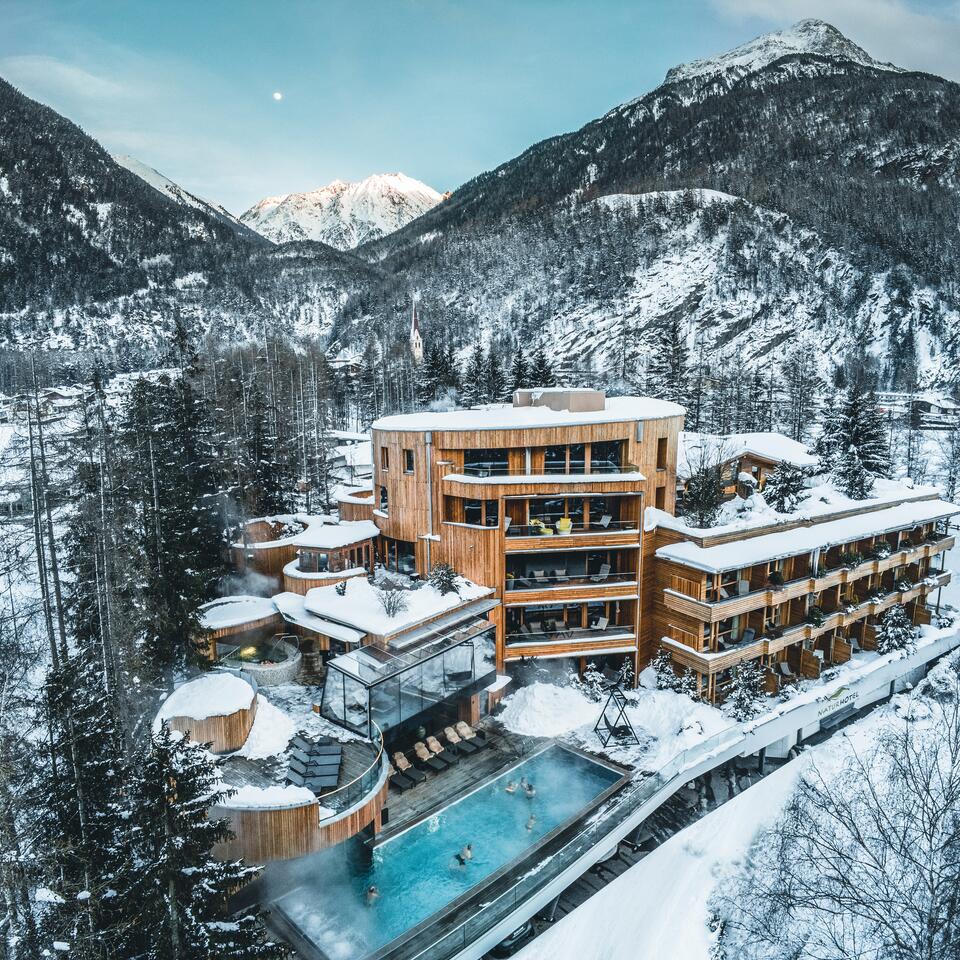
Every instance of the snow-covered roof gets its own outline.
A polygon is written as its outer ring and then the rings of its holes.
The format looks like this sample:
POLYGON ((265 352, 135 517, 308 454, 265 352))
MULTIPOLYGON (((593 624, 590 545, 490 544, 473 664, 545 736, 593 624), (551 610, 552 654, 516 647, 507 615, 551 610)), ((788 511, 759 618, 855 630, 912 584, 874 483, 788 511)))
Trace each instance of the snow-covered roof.
POLYGON ((804 500, 796 510, 790 513, 779 513, 767 504, 761 493, 755 493, 747 502, 737 498, 724 504, 720 511, 720 522, 712 527, 706 528, 693 526, 686 519, 649 506, 644 511, 644 529, 648 532, 658 527, 664 527, 690 537, 703 538, 725 535, 809 520, 822 521, 838 515, 855 511, 874 510, 901 503, 935 499, 940 495, 937 487, 914 485, 908 481, 877 478, 870 498, 866 501, 852 499, 838 490, 831 481, 806 488, 804 500))
POLYGON ((560 427, 600 423, 629 422, 680 416, 685 412, 683 407, 669 401, 646 397, 607 397, 604 410, 584 411, 553 410, 545 406, 530 406, 516 407, 510 404, 492 404, 470 409, 444 412, 426 412, 385 417, 374 422, 373 429, 388 431, 471 431, 560 427))
POLYGON ((370 435, 365 433, 337 430, 331 430, 328 434, 335 439, 343 441, 357 442, 370 441, 370 435))
POLYGON ((340 445, 335 447, 335 451, 338 457, 342 458, 347 466, 359 467, 366 466, 372 467, 373 463, 372 443, 368 440, 366 441, 340 445))
POLYGON ((223 800, 219 805, 225 808, 252 809, 297 807, 317 802, 314 793, 307 788, 290 785, 279 785, 264 787, 245 785, 236 789, 232 796, 223 800))
POLYGON ((370 520, 334 522, 328 515, 297 514, 258 518, 264 521, 282 523, 298 523, 304 526, 300 531, 273 540, 256 542, 245 544, 241 541, 236 542, 231 546, 255 551, 274 548, 283 544, 316 549, 334 549, 365 541, 379 535, 379 529, 370 520))
POLYGON ((255 692, 250 684, 235 674, 223 672, 216 672, 200 676, 183 684, 172 692, 161 705, 156 716, 156 723, 176 717, 184 717, 196 720, 219 716, 228 716, 240 710, 249 708, 255 696, 255 692))
POLYGON ((702 570, 715 573, 809 552, 819 547, 827 547, 854 541, 862 538, 945 518, 960 512, 960 505, 937 499, 905 503, 888 508, 803 527, 744 539, 711 547, 701 547, 689 541, 659 547, 655 554, 658 558, 673 561, 702 570))
POLYGON ((275 615, 277 611, 271 599, 252 595, 237 595, 217 599, 204 604, 199 608, 201 626, 208 630, 217 630, 241 625, 245 623, 264 619, 275 615))
POLYGON ((304 596, 291 592, 284 592, 273 596, 273 602, 285 620, 320 634, 352 644, 361 643, 364 633, 341 624, 329 621, 306 610, 304 596))
POLYGON ((382 636, 399 632, 451 610, 464 603, 493 594, 493 589, 464 580, 460 580, 460 594, 452 592, 443 595, 427 582, 415 590, 405 591, 407 606, 392 617, 388 616, 379 600, 380 590, 365 578, 359 577, 344 581, 347 587, 341 596, 335 586, 314 588, 305 595, 305 607, 307 611, 321 617, 345 624, 363 632, 382 636))
POLYGON ((683 431, 680 435, 677 471, 679 477, 686 479, 699 467, 702 461, 707 464, 730 461, 749 455, 778 463, 786 462, 801 467, 817 467, 818 459, 809 453, 805 445, 782 434, 774 432, 754 432, 720 435, 683 431))

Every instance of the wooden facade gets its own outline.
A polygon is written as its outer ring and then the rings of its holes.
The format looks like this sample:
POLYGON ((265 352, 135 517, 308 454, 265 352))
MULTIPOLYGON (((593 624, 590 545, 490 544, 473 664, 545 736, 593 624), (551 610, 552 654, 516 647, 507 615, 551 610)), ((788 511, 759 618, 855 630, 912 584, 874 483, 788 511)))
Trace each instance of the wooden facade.
POLYGON ((381 826, 382 811, 387 802, 389 786, 384 776, 372 792, 354 807, 339 815, 320 817, 323 798, 302 804, 286 807, 242 808, 230 806, 229 798, 222 804, 211 808, 210 817, 227 819, 232 837, 216 846, 215 854, 222 859, 243 859, 249 863, 262 863, 305 856, 339 843, 370 827, 377 833, 381 826))
POLYGON ((189 735, 190 739, 197 743, 210 744, 210 749, 216 753, 228 753, 239 749, 246 741, 254 722, 257 706, 257 694, 251 689, 252 699, 250 705, 229 715, 208 717, 200 719, 180 716, 168 718, 167 723, 171 729, 189 735))
POLYGON ((506 644, 506 608, 539 606, 568 607, 586 602, 621 601, 629 612, 628 639, 617 644, 637 663, 643 600, 642 518, 644 506, 655 504, 671 512, 675 503, 677 447, 682 416, 658 419, 591 423, 558 427, 440 431, 373 430, 374 473, 374 520, 381 532, 379 549, 390 565, 425 575, 436 563, 445 562, 474 582, 493 587, 502 604, 489 615, 497 627, 497 666, 501 671, 509 660, 529 656, 586 656, 605 649, 603 637, 591 638, 584 622, 582 631, 537 647, 511 651, 506 644), (581 521, 565 532, 555 525, 535 526, 529 521, 547 503, 562 503, 561 512, 574 501, 581 521), (518 589, 517 571, 547 555, 554 556, 550 583, 541 578, 528 589, 518 589), (465 463, 470 451, 504 451, 505 465, 484 477, 465 463), (606 451, 618 445, 620 470, 591 473, 596 451, 606 451), (567 449, 566 473, 547 463, 547 450, 567 449), (575 578, 565 572, 570 565, 590 566, 591 574, 575 578), (604 528, 602 519, 616 513, 616 521, 604 528), (601 574, 605 564, 612 573, 601 574))

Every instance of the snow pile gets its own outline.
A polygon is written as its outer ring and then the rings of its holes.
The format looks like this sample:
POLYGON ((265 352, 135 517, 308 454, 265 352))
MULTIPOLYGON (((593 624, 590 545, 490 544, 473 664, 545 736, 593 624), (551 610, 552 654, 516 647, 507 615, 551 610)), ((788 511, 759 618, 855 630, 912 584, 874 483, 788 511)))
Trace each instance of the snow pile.
MULTIPOLYGON (((695 702, 685 695, 657 689, 651 685, 650 671, 644 671, 643 684, 637 691, 626 691, 629 702, 627 715, 641 741, 640 745, 611 746, 605 751, 623 761, 641 765, 647 769, 655 769, 665 765, 682 752, 731 727, 729 720, 717 709, 707 704, 695 702)), ((503 709, 498 718, 509 731, 528 736, 565 738, 588 750, 599 751, 601 746, 593 730, 607 699, 592 701, 577 687, 537 682, 521 688, 505 700, 503 709)))
POLYGON ((508 730, 522 735, 548 737, 558 737, 583 726, 595 724, 600 712, 600 705, 590 701, 577 689, 548 683, 538 682, 522 688, 505 700, 504 709, 498 718, 508 730))
POLYGON ((388 616, 380 601, 380 589, 365 578, 359 577, 342 582, 347 585, 342 596, 335 586, 312 588, 305 596, 305 607, 308 612, 354 627, 362 632, 381 635, 391 634, 451 610, 464 603, 491 594, 492 589, 461 579, 459 595, 453 591, 443 595, 428 583, 404 592, 407 606, 392 617, 388 616))
POLYGON ((292 717, 272 704, 261 694, 258 698, 256 718, 246 741, 234 755, 251 759, 263 759, 281 754, 286 748, 289 741, 296 731, 296 725, 292 717))
POLYGON ((227 673, 211 673, 199 677, 184 684, 172 692, 163 703, 156 714, 155 729, 164 721, 176 717, 184 717, 197 720, 218 716, 226 716, 250 707, 254 698, 254 690, 248 682, 233 674, 227 673))
POLYGON ((219 805, 223 807, 243 809, 278 808, 301 806, 308 803, 316 802, 315 794, 307 788, 290 785, 280 785, 268 787, 258 787, 246 785, 236 789, 235 793, 219 805))

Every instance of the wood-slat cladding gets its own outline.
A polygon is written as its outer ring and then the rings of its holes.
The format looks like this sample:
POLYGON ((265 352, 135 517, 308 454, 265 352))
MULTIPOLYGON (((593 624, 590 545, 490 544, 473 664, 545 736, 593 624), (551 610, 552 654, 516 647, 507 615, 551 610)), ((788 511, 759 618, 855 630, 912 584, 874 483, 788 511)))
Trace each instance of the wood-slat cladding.
MULTIPOLYGON (((637 584, 602 584, 505 593, 506 553, 561 552, 587 547, 599 551, 618 546, 641 546, 645 539, 640 532, 643 506, 658 503, 671 512, 675 503, 677 450, 682 416, 654 420, 598 423, 538 428, 420 432, 373 430, 375 522, 384 536, 414 544, 417 571, 423 576, 438 562, 448 563, 470 580, 493 587, 501 600, 510 606, 575 601, 585 597, 610 598, 642 597, 652 567, 642 550, 621 557, 626 571, 633 570, 637 584), (503 518, 518 512, 514 505, 523 497, 587 497, 592 494, 633 498, 622 502, 622 519, 637 523, 634 534, 618 530, 567 537, 506 537, 503 518), (621 463, 634 465, 645 479, 617 479, 616 475, 545 475, 545 447, 589 444, 621 440, 621 463), (496 503, 496 526, 474 526, 452 520, 444 512, 444 496, 496 503), (464 457, 467 450, 506 450, 510 477, 464 478, 464 457), (381 512, 381 487, 386 489, 387 510, 381 512)), ((644 600, 634 605, 632 632, 650 648, 652 634, 642 628, 644 600)), ((498 668, 503 669, 505 641, 502 609, 490 614, 497 627, 498 668)), ((570 644, 571 655, 589 652, 590 643, 570 644)))
POLYGON ((253 693, 253 699, 248 707, 227 715, 198 719, 186 717, 171 717, 167 722, 171 729, 188 735, 195 743, 210 744, 210 749, 216 753, 225 753, 237 750, 245 743, 255 720, 257 705, 257 696, 253 693))
POLYGON ((228 820, 233 837, 215 847, 216 855, 222 859, 242 858, 249 863, 263 863, 305 856, 347 840, 372 824, 379 831, 383 808, 386 804, 389 789, 386 781, 358 807, 344 816, 320 821, 318 817, 319 803, 315 801, 298 806, 278 808, 233 808, 228 805, 211 807, 211 816, 228 820))

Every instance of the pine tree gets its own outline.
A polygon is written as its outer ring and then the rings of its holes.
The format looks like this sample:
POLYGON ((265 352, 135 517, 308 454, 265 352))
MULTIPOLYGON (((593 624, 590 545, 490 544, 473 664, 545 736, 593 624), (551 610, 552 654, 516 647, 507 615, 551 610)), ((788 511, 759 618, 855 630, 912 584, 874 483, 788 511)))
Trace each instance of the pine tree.
POLYGON ((482 344, 477 342, 469 358, 463 380, 461 392, 461 403, 466 407, 474 406, 487 402, 488 398, 487 363, 482 344))
POLYGON ((539 343, 531 358, 529 373, 529 387, 551 387, 556 386, 555 374, 542 343, 539 343))
POLYGON ((780 378, 784 386, 785 397, 780 417, 782 429, 795 440, 801 441, 804 437, 814 419, 818 393, 823 389, 817 368, 817 359, 814 351, 805 344, 801 344, 790 351, 780 368, 780 378))
POLYGON ((679 315, 674 314, 667 319, 660 331, 647 367, 647 377, 646 390, 651 396, 681 404, 685 406, 689 403, 690 385, 689 352, 682 320, 679 315))
POLYGON ((530 368, 526 357, 521 346, 518 343, 517 348, 512 360, 510 374, 510 381, 511 393, 529 387, 530 373, 530 368))
POLYGON ((847 496, 856 500, 866 499, 872 491, 874 483, 873 477, 866 471, 855 447, 851 446, 835 462, 831 475, 838 488, 847 496))
POLYGON ((887 476, 890 465, 886 426, 873 394, 862 389, 858 383, 847 388, 837 407, 826 415, 816 449, 821 461, 821 467, 834 473, 843 489, 853 489, 864 484, 846 483, 842 478, 846 476, 856 477, 858 473, 857 462, 870 477, 887 476), (856 453, 856 461, 850 457, 851 450, 856 453))
POLYGON ((486 360, 485 391, 488 402, 501 402, 507 399, 508 386, 504 378, 500 360, 491 342, 486 360))
POLYGON ((795 511, 805 495, 805 474, 801 468, 788 462, 782 462, 768 478, 763 489, 764 500, 777 511, 783 513, 789 513, 795 511))
POLYGON ((734 668, 730 691, 724 703, 724 708, 734 720, 742 722, 752 719, 762 711, 765 698, 764 680, 761 670, 755 661, 744 661, 734 668))
POLYGON ((687 696, 694 700, 700 699, 698 688, 697 674, 688 666, 683 669, 678 681, 676 692, 687 696))
POLYGON ((650 665, 654 672, 657 689, 679 692, 681 678, 677 674, 673 664, 673 660, 669 652, 661 647, 652 660, 650 665))
POLYGON ((139 924, 128 932, 128 940, 117 955, 146 960, 209 960, 212 956, 240 960, 271 960, 284 954, 277 945, 264 941, 253 913, 236 920, 229 914, 228 899, 260 871, 236 861, 219 861, 212 856, 212 848, 230 835, 225 821, 209 819, 207 809, 231 794, 222 784, 216 763, 203 748, 164 726, 151 739, 140 765, 130 798, 131 846, 134 871, 129 888, 122 892, 139 910, 139 924))
POLYGON ((911 648, 917 635, 917 631, 903 605, 897 604, 888 609, 882 616, 876 630, 877 651, 881 654, 886 654, 911 648))
POLYGON ((428 580, 431 586, 443 595, 451 593, 459 593, 459 586, 460 576, 451 565, 444 563, 439 563, 434 565, 429 574, 428 580))

